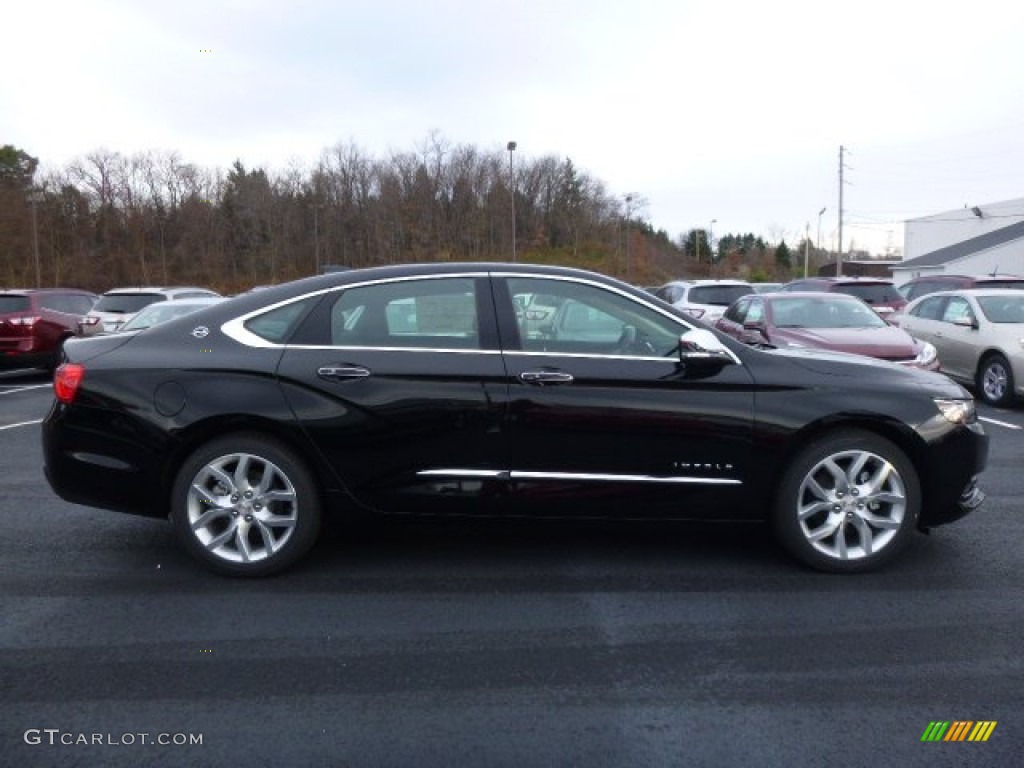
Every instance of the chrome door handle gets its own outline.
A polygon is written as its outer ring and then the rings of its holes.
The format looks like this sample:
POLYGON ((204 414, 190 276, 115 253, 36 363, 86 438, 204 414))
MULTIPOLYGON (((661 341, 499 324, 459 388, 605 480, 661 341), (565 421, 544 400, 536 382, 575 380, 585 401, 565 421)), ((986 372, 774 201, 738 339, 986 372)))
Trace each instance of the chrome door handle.
POLYGON ((560 371, 551 371, 544 370, 540 371, 527 371, 519 373, 518 378, 525 383, 543 386, 549 384, 559 384, 570 383, 575 379, 572 375, 568 373, 560 371))
POLYGON ((318 368, 317 373, 321 378, 342 380, 364 378, 371 375, 371 370, 362 366, 350 366, 340 365, 338 366, 325 366, 318 368))

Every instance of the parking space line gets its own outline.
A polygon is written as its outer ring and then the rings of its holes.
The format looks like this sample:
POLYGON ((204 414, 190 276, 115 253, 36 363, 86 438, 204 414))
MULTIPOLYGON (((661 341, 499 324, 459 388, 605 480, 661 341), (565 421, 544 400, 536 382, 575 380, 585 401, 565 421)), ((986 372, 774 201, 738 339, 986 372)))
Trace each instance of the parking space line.
POLYGON ((1004 427, 1009 429, 1018 430, 1024 429, 1024 427, 1010 423, 997 420, 985 417, 978 417, 980 421, 989 423, 1004 427))
POLYGON ((42 388, 50 387, 53 385, 48 383, 49 384, 30 385, 22 386, 18 388, 0 391, 0 396, 5 395, 12 394, 24 391, 42 388))
POLYGON ((0 426, 0 431, 11 429, 18 427, 26 426, 36 424, 40 424, 44 419, 39 419, 37 420, 29 421, 6 425, 0 426))

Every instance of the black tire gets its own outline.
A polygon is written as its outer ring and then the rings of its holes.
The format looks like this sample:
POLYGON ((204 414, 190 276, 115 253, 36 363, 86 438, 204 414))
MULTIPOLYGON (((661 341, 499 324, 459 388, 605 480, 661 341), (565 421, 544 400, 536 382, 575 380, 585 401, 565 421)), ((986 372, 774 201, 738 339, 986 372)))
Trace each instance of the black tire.
POLYGON ((978 369, 976 379, 976 387, 979 398, 989 405, 998 406, 1007 406, 1014 400, 1014 378, 1012 369, 1008 361, 1002 354, 994 353, 985 357, 981 362, 978 369))
POLYGON ((232 576, 265 576, 277 573, 291 566, 313 546, 319 533, 321 510, 320 494, 312 475, 300 457, 290 448, 274 439, 257 434, 246 433, 219 438, 200 447, 182 464, 172 487, 171 520, 180 539, 192 556, 216 572, 232 576))
POLYGON ((818 570, 833 573, 865 572, 879 567, 890 561, 909 544, 917 525, 921 506, 921 491, 917 472, 905 454, 893 443, 875 434, 855 429, 843 429, 821 436, 810 443, 795 456, 784 473, 773 510, 773 524, 780 543, 799 560, 818 570), (824 466, 829 460, 834 469, 824 466))

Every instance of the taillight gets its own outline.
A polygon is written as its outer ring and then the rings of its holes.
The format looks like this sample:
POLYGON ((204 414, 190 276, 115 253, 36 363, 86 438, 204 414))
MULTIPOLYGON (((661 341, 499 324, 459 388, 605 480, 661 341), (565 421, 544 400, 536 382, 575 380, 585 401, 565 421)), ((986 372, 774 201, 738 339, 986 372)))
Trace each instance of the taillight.
POLYGON ((7 322, 15 326, 22 326, 31 327, 41 320, 41 316, 21 316, 17 317, 9 318, 7 322))
POLYGON ((79 364, 65 363, 57 368, 54 375, 54 389, 57 400, 62 403, 69 404, 73 402, 85 373, 85 367, 79 364))

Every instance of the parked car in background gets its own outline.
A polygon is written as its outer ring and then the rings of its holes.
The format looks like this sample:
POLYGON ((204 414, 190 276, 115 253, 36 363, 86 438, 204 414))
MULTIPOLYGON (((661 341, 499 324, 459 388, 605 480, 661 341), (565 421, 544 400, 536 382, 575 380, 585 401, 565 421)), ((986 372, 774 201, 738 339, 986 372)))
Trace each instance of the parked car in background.
POLYGON ((907 302, 896 288, 892 280, 881 278, 847 277, 816 277, 795 280, 783 285, 778 291, 785 292, 814 291, 837 292, 854 296, 864 301, 881 316, 885 317, 900 310, 907 302))
POLYGON ((0 368, 12 368, 55 367, 64 340, 78 333, 78 320, 93 307, 98 297, 94 293, 72 289, 53 288, 47 289, 0 290, 0 368))
POLYGON ((782 285, 782 283, 774 282, 755 282, 751 284, 755 292, 760 293, 768 293, 777 291, 782 285))
POLYGON ((304 279, 204 309, 200 339, 188 317, 133 335, 70 340, 53 382, 56 400, 42 426, 46 476, 56 493, 73 502, 169 519, 187 551, 218 573, 255 576, 278 572, 302 558, 317 538, 322 515, 393 514, 713 519, 770 523, 782 544, 801 562, 829 572, 867 571, 895 558, 919 530, 954 521, 983 503, 976 479, 986 464, 987 440, 968 392, 946 377, 865 358, 803 349, 763 351, 740 344, 635 287, 592 272, 531 265, 441 263, 363 269, 304 279), (559 304, 549 332, 535 337, 522 332, 518 310, 534 294, 559 304))
POLYGON ((657 290, 655 295, 690 315, 712 325, 720 317, 727 307, 740 297, 754 292, 752 285, 746 281, 734 280, 701 280, 675 281, 668 283, 657 290))
POLYGON ((108 291, 101 296, 92 309, 80 321, 80 335, 87 336, 116 332, 138 312, 153 303, 177 299, 221 296, 213 291, 196 287, 142 287, 138 288, 121 288, 108 291))
POLYGON ((901 328, 888 324, 868 305, 858 298, 839 293, 791 293, 757 294, 743 297, 728 308, 715 327, 736 339, 755 346, 781 348, 811 348, 858 354, 926 370, 937 370, 939 366, 935 347, 931 344, 917 340, 901 328))
POLYGON ((119 333, 143 330, 179 317, 191 314, 209 306, 227 300, 220 297, 199 297, 201 298, 178 299, 153 303, 139 311, 135 316, 121 327, 119 333))
POLYGON ((941 371, 950 377, 974 387, 980 399, 992 405, 1003 406, 1010 404, 1016 396, 1024 395, 1024 291, 1005 289, 976 289, 928 294, 910 303, 898 317, 900 326, 916 337, 930 342, 937 348, 941 371))
POLYGON ((968 275, 940 274, 934 275, 922 276, 909 280, 901 285, 897 289, 905 299, 909 302, 928 294, 943 291, 958 290, 972 288, 995 288, 1024 289, 1024 276, 991 274, 992 275, 968 275))

